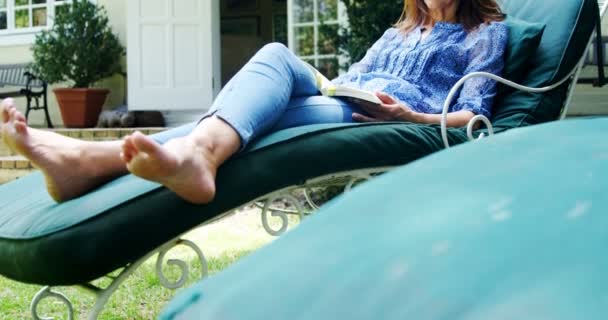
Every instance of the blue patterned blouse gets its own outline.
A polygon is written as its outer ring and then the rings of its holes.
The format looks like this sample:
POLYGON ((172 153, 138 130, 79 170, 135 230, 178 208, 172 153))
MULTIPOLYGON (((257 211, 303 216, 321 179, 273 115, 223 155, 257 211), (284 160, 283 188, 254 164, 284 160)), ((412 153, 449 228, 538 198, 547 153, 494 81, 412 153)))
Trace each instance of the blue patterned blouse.
MULTIPOLYGON (((364 58, 350 68, 348 72, 333 80, 335 84, 340 84, 374 92, 383 91, 411 107, 414 111, 433 114, 441 113, 444 102, 452 86, 465 75, 472 72, 483 71, 501 75, 504 64, 504 53, 508 38, 508 28, 504 23, 498 22, 483 24, 475 30, 468 32, 459 24, 437 22, 428 36, 421 40, 421 28, 417 27, 406 34, 395 28, 388 29, 384 34, 368 51, 364 58)), ((485 78, 473 78, 466 81, 457 98, 453 102, 449 112, 465 110, 490 117, 493 99, 496 93, 496 82, 485 78)))

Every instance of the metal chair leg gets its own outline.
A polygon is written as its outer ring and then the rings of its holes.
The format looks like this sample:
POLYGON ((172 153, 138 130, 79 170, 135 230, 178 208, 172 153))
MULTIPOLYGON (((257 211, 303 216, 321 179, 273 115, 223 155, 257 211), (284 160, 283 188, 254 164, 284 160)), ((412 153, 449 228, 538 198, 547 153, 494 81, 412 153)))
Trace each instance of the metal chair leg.
POLYGON ((605 62, 604 60, 605 56, 603 39, 602 34, 602 30, 601 19, 599 10, 597 14, 599 18, 598 21, 599 21, 596 25, 596 53, 597 57, 598 77, 596 81, 594 81, 593 86, 598 87, 602 87, 606 84, 606 80, 604 70, 605 62))
POLYGON ((43 107, 45 114, 47 125, 48 128, 53 128, 48 109, 47 99, 46 92, 43 95, 43 107))
POLYGON ((39 98, 42 98, 43 103, 42 107, 44 110, 48 129, 49 128, 53 128, 49 113, 48 108, 47 91, 48 87, 46 83, 44 83, 43 86, 42 93, 41 91, 40 96, 37 97, 37 103, 39 98))
POLYGON ((29 121, 29 114, 31 110, 31 101, 32 99, 30 95, 29 94, 27 95, 26 96, 27 103, 25 115, 26 121, 29 121))

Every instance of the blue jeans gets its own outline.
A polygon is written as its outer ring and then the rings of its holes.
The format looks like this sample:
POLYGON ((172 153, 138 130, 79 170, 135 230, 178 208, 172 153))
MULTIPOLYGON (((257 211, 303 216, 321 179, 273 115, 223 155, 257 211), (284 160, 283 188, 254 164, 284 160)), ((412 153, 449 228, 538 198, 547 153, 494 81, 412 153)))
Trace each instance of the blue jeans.
MULTIPOLYGON (((203 119, 210 116, 214 115, 223 120, 236 130, 241 139, 241 149, 245 147, 251 140, 259 136, 287 128, 310 124, 331 123, 345 123, 352 122, 352 112, 362 112, 358 108, 338 99, 320 96, 316 84, 316 79, 310 69, 284 45, 277 43, 273 43, 265 46, 257 52, 253 58, 231 79, 221 91, 208 112, 204 115, 203 119)), ((163 143, 172 138, 188 134, 197 125, 193 123, 151 136, 159 143, 163 143)))

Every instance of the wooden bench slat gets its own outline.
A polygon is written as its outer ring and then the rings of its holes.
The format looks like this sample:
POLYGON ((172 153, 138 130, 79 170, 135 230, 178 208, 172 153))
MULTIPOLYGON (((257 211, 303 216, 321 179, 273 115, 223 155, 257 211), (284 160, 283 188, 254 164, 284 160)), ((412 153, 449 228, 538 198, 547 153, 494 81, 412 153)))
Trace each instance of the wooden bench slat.
MULTIPOLYGON (((25 74, 29 70, 29 66, 26 64, 14 64, 10 65, 0 65, 0 86, 24 86, 27 84, 28 78, 25 74)), ((34 88, 40 88, 44 87, 44 82, 38 79, 30 81, 30 86, 34 88)))
POLYGON ((43 109, 45 113, 47 123, 50 129, 52 125, 48 111, 47 102, 47 86, 45 82, 33 76, 27 72, 31 69, 28 64, 8 64, 6 65, 0 65, 0 88, 7 86, 19 88, 16 90, 0 90, 0 100, 9 97, 25 96, 27 100, 26 118, 27 118, 31 110, 36 110, 43 109), (32 102, 36 102, 33 107, 32 102), (40 104, 40 100, 42 100, 42 104, 40 104))

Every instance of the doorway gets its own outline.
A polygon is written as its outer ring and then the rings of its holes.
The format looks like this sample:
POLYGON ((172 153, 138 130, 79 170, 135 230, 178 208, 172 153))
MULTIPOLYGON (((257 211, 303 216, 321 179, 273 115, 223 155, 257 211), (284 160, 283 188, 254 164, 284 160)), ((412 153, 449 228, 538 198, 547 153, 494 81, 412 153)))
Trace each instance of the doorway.
POLYGON ((220 26, 221 44, 221 61, 222 87, 226 84, 243 65, 264 45, 271 42, 279 42, 288 45, 287 4, 287 0, 221 0, 220 12, 221 22, 220 26))

